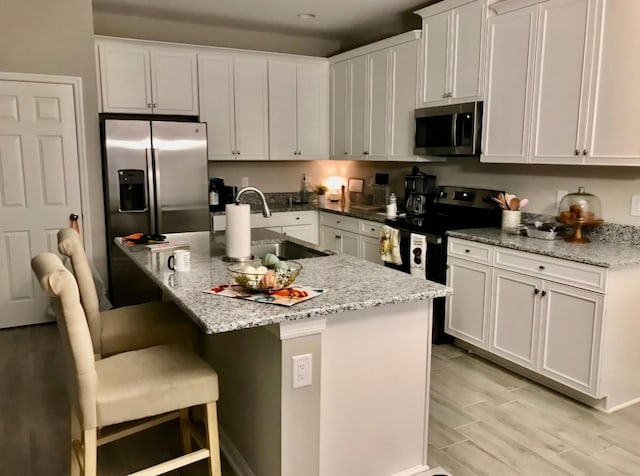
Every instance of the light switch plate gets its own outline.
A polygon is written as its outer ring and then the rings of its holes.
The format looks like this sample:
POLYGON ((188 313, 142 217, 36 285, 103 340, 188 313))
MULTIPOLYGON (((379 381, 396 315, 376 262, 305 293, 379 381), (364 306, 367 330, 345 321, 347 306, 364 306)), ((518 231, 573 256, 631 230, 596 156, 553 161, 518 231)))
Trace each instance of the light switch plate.
POLYGON ((630 214, 632 216, 640 216, 640 195, 636 195, 631 197, 631 201, 630 214))

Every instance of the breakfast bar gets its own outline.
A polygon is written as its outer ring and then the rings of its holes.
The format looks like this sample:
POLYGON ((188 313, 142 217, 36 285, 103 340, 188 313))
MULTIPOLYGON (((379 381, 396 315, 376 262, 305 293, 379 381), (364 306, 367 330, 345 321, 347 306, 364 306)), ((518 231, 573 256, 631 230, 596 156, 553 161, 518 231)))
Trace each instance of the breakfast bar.
MULTIPOLYGON (((181 244, 190 250, 191 271, 173 273, 166 264, 171 250, 152 250, 141 245, 126 246, 118 238, 115 243, 159 286, 166 298, 175 302, 202 329, 201 351, 216 369, 220 379, 219 421, 222 451, 237 474, 276 475, 412 475, 428 470, 427 449, 432 299, 450 295, 450 288, 349 256, 319 253, 317 257, 296 259, 303 267, 294 284, 325 290, 322 294, 289 307, 213 295, 205 291, 231 282, 224 256, 224 234, 196 233, 168 234, 170 245, 181 244), (294 374, 294 357, 306 359, 311 364, 302 386, 294 374)), ((314 246, 268 230, 253 229, 252 246, 257 247, 289 241, 313 250, 314 246)))

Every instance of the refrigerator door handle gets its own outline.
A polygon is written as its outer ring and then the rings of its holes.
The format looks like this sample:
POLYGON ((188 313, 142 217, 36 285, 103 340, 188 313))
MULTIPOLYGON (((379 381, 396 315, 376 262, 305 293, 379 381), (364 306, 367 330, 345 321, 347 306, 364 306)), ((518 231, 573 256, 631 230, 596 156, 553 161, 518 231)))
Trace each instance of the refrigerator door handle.
POLYGON ((154 228, 154 232, 159 234, 163 232, 162 217, 162 202, 160 168, 159 161, 160 159, 159 148, 152 148, 153 165, 154 169, 155 197, 155 221, 156 227, 154 228))
POLYGON ((153 151, 146 147, 145 151, 147 172, 147 198, 149 213, 149 217, 150 233, 156 233, 156 204, 153 198, 155 194, 154 193, 153 179, 155 175, 154 172, 152 152, 153 151))

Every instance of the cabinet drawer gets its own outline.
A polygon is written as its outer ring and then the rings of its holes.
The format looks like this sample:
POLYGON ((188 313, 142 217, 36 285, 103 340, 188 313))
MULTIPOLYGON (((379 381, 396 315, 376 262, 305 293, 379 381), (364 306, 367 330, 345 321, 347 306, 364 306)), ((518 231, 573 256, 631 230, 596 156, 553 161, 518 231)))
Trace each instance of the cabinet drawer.
POLYGON ((448 238, 448 244, 447 253, 449 256, 453 256, 485 264, 491 264, 494 247, 491 245, 465 240, 454 238, 448 238))
POLYGON ((381 230, 384 225, 380 223, 360 220, 359 225, 359 234, 372 237, 379 238, 381 230))
POLYGON ((352 231, 358 233, 358 220, 341 215, 322 213, 320 217, 320 221, 322 225, 327 226, 338 228, 342 230, 352 231))
POLYGON ((494 266, 565 284, 599 292, 605 292, 607 272, 605 268, 544 256, 501 248, 496 248, 494 266))

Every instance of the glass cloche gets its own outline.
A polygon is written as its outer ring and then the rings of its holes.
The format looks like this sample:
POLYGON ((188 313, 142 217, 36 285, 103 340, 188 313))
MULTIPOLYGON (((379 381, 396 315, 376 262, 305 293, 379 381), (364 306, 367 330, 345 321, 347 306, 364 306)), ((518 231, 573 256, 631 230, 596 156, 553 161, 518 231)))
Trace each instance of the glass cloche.
POLYGON ((589 241, 587 238, 583 237, 581 228, 584 226, 595 226, 603 223, 601 216, 601 202, 597 196, 586 192, 584 187, 579 187, 577 192, 567 194, 562 199, 559 206, 557 220, 570 226, 576 227, 575 235, 567 237, 566 241, 581 243, 585 243, 589 241))

